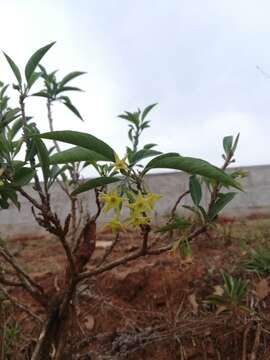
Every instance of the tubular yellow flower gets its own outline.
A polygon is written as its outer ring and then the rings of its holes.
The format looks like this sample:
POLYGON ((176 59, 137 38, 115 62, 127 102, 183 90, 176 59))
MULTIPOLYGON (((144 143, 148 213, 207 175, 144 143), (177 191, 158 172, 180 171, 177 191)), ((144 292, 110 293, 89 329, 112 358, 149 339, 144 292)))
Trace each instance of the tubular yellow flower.
POLYGON ((126 161, 127 156, 126 156, 122 159, 119 158, 117 154, 115 154, 115 160, 114 164, 115 164, 114 168, 118 170, 122 170, 127 171, 128 169, 128 167, 125 161, 126 161))
POLYGON ((134 212, 133 211, 127 220, 127 224, 131 225, 135 227, 145 224, 150 222, 150 218, 146 216, 143 216, 134 212))
POLYGON ((149 203, 149 200, 140 193, 142 192, 139 192, 135 199, 136 200, 132 203, 127 205, 133 212, 133 213, 137 215, 143 212, 151 211, 151 207, 149 203))
POLYGON ((117 195, 117 191, 115 190, 113 190, 107 193, 101 193, 100 195, 100 199, 104 201, 105 205, 103 209, 103 212, 107 213, 110 209, 114 209, 118 214, 120 211, 120 207, 122 203, 123 199, 117 195))
POLYGON ((110 221, 109 221, 107 225, 112 231, 112 232, 117 233, 115 232, 125 231, 126 229, 124 224, 122 224, 118 216, 113 217, 110 221))
POLYGON ((147 202, 148 203, 150 208, 151 208, 152 211, 156 202, 157 201, 162 197, 161 195, 154 193, 149 193, 146 198, 147 202))

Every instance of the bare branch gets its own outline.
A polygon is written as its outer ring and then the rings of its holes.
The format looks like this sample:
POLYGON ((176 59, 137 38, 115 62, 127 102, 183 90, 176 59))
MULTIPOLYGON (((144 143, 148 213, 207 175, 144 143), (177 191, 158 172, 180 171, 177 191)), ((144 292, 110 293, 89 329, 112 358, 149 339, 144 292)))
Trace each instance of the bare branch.
POLYGON ((109 256, 112 252, 118 242, 120 238, 120 234, 118 231, 117 234, 116 234, 114 239, 111 245, 105 252, 100 260, 97 265, 97 268, 101 266, 109 256))
POLYGON ((34 319, 38 321, 39 323, 43 323, 42 319, 31 311, 28 307, 23 304, 19 303, 16 299, 9 295, 9 294, 6 290, 2 285, 0 285, 0 289, 7 299, 15 306, 21 310, 25 312, 34 319))

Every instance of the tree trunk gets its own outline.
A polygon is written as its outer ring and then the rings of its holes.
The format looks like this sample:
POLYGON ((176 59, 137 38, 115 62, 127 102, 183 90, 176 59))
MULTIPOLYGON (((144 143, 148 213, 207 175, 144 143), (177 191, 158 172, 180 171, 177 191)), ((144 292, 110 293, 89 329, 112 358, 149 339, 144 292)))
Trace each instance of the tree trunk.
MULTIPOLYGON (((75 275, 71 274, 69 266, 67 265, 64 283, 60 291, 52 298, 48 312, 47 317, 38 340, 33 354, 30 360, 49 360, 53 358, 55 360, 64 360, 64 355, 68 339, 68 334, 70 327, 71 329, 70 323, 72 320, 74 300, 76 296, 76 288, 78 284, 75 275), (53 357, 51 357, 51 353, 53 353, 53 357)), ((75 252, 73 254, 77 274, 81 273, 91 257, 95 249, 96 239, 96 224, 94 220, 90 220, 83 229, 81 241, 75 252)))
POLYGON ((76 286, 73 284, 71 284, 64 293, 57 294, 53 300, 39 338, 36 345, 34 352, 32 355, 31 360, 48 360, 52 359, 51 353, 54 359, 60 360, 63 350, 65 347, 67 340, 66 332, 68 327, 69 321, 71 320, 72 308, 72 300, 76 292, 76 286))

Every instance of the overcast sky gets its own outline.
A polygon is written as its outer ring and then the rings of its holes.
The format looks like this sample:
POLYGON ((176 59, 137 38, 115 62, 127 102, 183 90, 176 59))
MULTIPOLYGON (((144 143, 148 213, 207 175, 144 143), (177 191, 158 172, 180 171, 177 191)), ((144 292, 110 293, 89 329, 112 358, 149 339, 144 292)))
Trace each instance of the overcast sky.
MULTIPOLYGON (((56 45, 51 49, 42 63, 50 70, 60 69, 59 76, 74 70, 87 71, 86 75, 74 81, 73 85, 82 87, 86 92, 71 97, 85 119, 84 125, 60 105, 54 108, 55 125, 56 129, 70 129, 86 131, 103 139, 123 155, 125 149, 126 123, 116 116, 125 110, 131 111, 155 102, 160 104, 151 114, 152 128, 145 133, 144 141, 158 143, 161 151, 178 151, 181 155, 200 157, 220 166, 222 149, 221 145, 223 136, 241 133, 236 165, 270 164, 270 80, 255 68, 258 66, 270 74, 270 0, 203 0, 42 0, 0 0, 1 47, 22 69, 31 54, 38 48, 56 40, 56 45)), ((42 130, 47 130, 44 99, 28 100, 28 115, 34 114, 42 130)), ((2 55, 0 61, 0 80, 15 81, 2 55)))

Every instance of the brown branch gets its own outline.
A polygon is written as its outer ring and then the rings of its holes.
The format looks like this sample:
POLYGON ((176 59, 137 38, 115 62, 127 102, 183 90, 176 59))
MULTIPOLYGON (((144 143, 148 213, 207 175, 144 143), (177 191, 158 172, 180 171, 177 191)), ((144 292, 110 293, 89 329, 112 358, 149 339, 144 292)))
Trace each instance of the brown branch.
POLYGON ((171 211, 171 217, 172 219, 175 215, 176 210, 179 204, 184 197, 190 193, 190 191, 188 190, 186 191, 179 196, 174 205, 171 211))
MULTIPOLYGON (((149 249, 147 253, 149 255, 158 255, 164 252, 171 250, 173 245, 171 242, 170 244, 160 247, 156 249, 149 249)), ((189 242, 190 242, 196 237, 205 232, 207 228, 207 224, 205 224, 203 225, 188 236, 186 240, 189 242)))
POLYGON ((151 230, 151 227, 148 223, 146 224, 141 225, 141 232, 143 239, 142 246, 141 250, 143 254, 146 254, 148 249, 148 242, 149 234, 151 230))
POLYGON ((253 347, 252 352, 250 355, 250 360, 256 360, 257 356, 257 352, 260 344, 260 340, 262 329, 262 327, 261 323, 258 323, 257 326, 255 338, 253 347))
POLYGON ((99 191, 96 187, 95 190, 95 198, 97 209, 97 211, 93 218, 94 221, 96 221, 100 215, 102 208, 101 203, 99 199, 99 191))
POLYGON ((0 275, 0 283, 4 284, 2 285, 17 287, 22 287, 25 285, 21 282, 17 282, 9 280, 4 278, 3 275, 0 275))
POLYGON ((103 266, 92 271, 83 272, 77 276, 77 282, 90 277, 103 273, 121 265, 124 265, 129 262, 145 255, 147 255, 142 253, 141 249, 138 251, 130 254, 130 255, 122 257, 103 266))
POLYGON ((40 204, 33 198, 21 188, 17 188, 17 189, 21 194, 24 197, 30 202, 33 206, 41 211, 43 210, 41 209, 43 209, 41 204, 40 204))
POLYGON ((28 307, 23 304, 20 303, 15 299, 9 295, 9 294, 4 287, 0 285, 0 289, 7 299, 15 306, 21 310, 25 312, 30 316, 36 320, 41 323, 43 323, 42 319, 31 311, 28 307))
POLYGON ((109 256, 112 252, 118 242, 120 238, 120 234, 118 231, 110 247, 107 249, 106 250, 97 265, 97 268, 101 266, 109 256))
POLYGON ((4 248, 3 245, 0 249, 0 255, 13 267, 16 272, 16 274, 22 282, 25 289, 40 303, 44 306, 46 303, 45 296, 43 288, 32 279, 20 266, 12 255, 7 248, 4 248))

